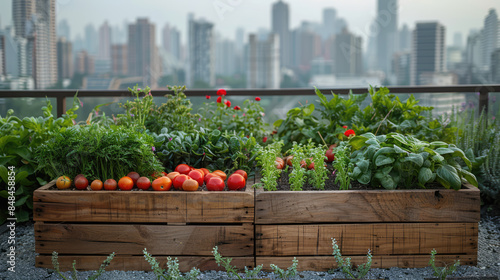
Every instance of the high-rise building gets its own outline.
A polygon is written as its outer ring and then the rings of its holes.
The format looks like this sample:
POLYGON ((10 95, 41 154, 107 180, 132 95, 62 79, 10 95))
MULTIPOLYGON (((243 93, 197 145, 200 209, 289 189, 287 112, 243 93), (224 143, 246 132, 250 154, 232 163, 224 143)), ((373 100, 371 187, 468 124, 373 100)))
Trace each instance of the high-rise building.
POLYGON ((106 20, 100 27, 99 30, 99 47, 98 58, 101 60, 110 60, 111 56, 110 51, 111 53, 111 29, 106 20))
POLYGON ((280 63, 281 67, 290 67, 291 65, 290 34, 289 21, 290 23, 289 14, 289 5, 285 3, 281 0, 280 0, 272 5, 272 33, 279 35, 280 45, 280 63))
POLYGON ((215 71, 217 75, 230 76, 236 72, 235 68, 236 64, 236 52, 235 43, 228 39, 218 37, 216 41, 216 56, 215 71))
POLYGON ((13 78, 17 78, 27 76, 29 75, 27 61, 27 41, 24 37, 15 36, 15 32, 11 28, 7 28, 4 30, 0 30, 0 50, 2 50, 2 71, 3 75, 9 76, 13 78))
POLYGON ((181 48, 181 34, 179 30, 175 27, 171 26, 167 23, 164 27, 162 31, 162 37, 163 49, 173 56, 175 59, 180 60, 181 58, 180 52, 181 48))
POLYGON ((462 33, 460 32, 455 32, 453 36, 453 46, 458 48, 461 49, 463 48, 463 42, 462 33))
POLYGON ((94 58, 90 55, 85 50, 77 53, 75 61, 75 73, 77 73, 89 75, 93 74, 95 70, 95 65, 94 58))
POLYGON ((248 56, 247 85, 248 88, 266 88, 275 89, 280 87, 280 46, 279 35, 275 34, 270 34, 267 40, 263 41, 258 39, 257 34, 249 34, 248 50, 249 52, 248 56))
POLYGON ((84 33, 84 48, 88 53, 92 55, 96 55, 98 54, 99 42, 99 38, 98 33, 95 28, 90 22, 89 24, 85 26, 84 33))
POLYGON ((111 46, 111 66, 112 74, 116 76, 125 76, 128 74, 127 59, 128 61, 127 49, 127 45, 123 44, 117 44, 111 46))
POLYGON ((394 54, 393 58, 393 62, 392 71, 396 76, 396 81, 397 85, 410 85, 410 72, 411 52, 409 51, 406 51, 394 54))
POLYGON ((70 27, 68 22, 65 18, 64 20, 60 21, 57 26, 57 37, 65 37, 67 41, 68 40, 71 41, 70 32, 70 27))
POLYGON ((427 22, 423 23, 417 23, 416 28, 413 33, 412 50, 411 65, 410 67, 411 85, 417 85, 426 84, 428 80, 429 74, 442 73, 445 71, 446 60, 445 47, 445 27, 437 22, 427 22))
POLYGON ((392 56, 397 49, 398 41, 397 39, 398 35, 398 4, 397 0, 377 0, 377 13, 376 22, 378 31, 377 38, 377 56, 378 60, 377 64, 378 68, 388 74, 391 67, 392 56))
POLYGON ((12 0, 12 17, 14 25, 15 36, 26 37, 26 24, 36 12, 36 0, 12 0))
POLYGON ((486 17, 484 21, 484 25, 482 37, 482 67, 487 71, 491 64, 491 55, 496 49, 500 47, 499 36, 499 23, 497 14, 495 9, 490 9, 489 13, 486 17))
POLYGON ((407 24, 404 24, 402 28, 400 29, 399 34, 399 50, 403 52, 410 51, 411 49, 411 45, 412 39, 411 32, 407 24))
POLYGON ((362 38, 351 33, 345 28, 342 33, 337 35, 335 38, 334 49, 335 47, 334 56, 334 72, 336 76, 359 76, 363 74, 362 49, 362 38))
POLYGON ((36 12, 40 22, 41 21, 44 23, 47 34, 47 43, 48 59, 44 61, 42 59, 41 63, 48 63, 49 74, 48 79, 49 79, 47 87, 52 85, 56 83, 58 78, 57 71, 57 46, 56 23, 55 4, 56 0, 36 0, 36 12))
POLYGON ((211 87, 215 86, 215 36, 213 28, 213 24, 204 20, 195 20, 192 15, 189 20, 189 38, 188 43, 189 55, 188 84, 192 87, 208 86, 211 87))
POLYGON ((500 48, 498 48, 492 53, 491 62, 491 68, 490 66, 491 74, 491 82, 493 83, 500 84, 500 48))
POLYGON ((58 62, 58 80, 67 79, 71 79, 73 76, 73 62, 72 47, 72 43, 64 37, 60 37, 57 44, 58 62))
POLYGON ((155 43, 156 42, 155 35, 155 25, 149 22, 148 18, 139 18, 136 23, 130 24, 128 28, 128 43, 127 47, 128 57, 128 76, 139 76, 143 77, 143 84, 148 85, 152 88, 156 88, 158 79, 161 75, 160 70, 160 63, 158 54, 155 43))
POLYGON ((323 39, 326 39, 336 34, 337 12, 334 8, 325 8, 323 11, 323 39))
POLYGON ((315 32, 316 28, 308 22, 302 22, 300 27, 292 31, 291 41, 292 49, 291 48, 292 58, 291 62, 294 67, 301 71, 306 72, 311 69, 311 62, 322 55, 322 43, 321 36, 315 32))

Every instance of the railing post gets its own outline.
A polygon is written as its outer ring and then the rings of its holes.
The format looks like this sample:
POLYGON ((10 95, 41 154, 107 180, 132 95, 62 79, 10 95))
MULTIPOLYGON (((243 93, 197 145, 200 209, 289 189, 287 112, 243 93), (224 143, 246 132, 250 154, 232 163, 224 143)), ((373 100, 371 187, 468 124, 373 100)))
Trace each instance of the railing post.
POLYGON ((485 113, 487 113, 489 104, 488 105, 489 99, 489 89, 488 91, 487 87, 482 87, 479 92, 479 114, 484 110, 485 113))
POLYGON ((62 117, 62 116, 66 111, 66 97, 62 95, 56 97, 57 109, 57 118, 62 117))

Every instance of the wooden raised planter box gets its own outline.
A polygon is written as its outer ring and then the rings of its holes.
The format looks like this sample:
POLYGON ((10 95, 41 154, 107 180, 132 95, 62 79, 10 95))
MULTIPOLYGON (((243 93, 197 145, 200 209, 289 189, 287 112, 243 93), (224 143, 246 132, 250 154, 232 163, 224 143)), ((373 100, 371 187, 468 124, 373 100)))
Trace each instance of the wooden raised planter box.
POLYGON ((460 259, 462 265, 477 265, 478 231, 478 223, 480 219, 480 190, 467 184, 459 191, 443 189, 389 190, 306 191, 279 191, 269 192, 258 189, 255 195, 255 236, 256 264, 262 264, 266 267, 273 263, 281 267, 288 267, 295 256, 299 261, 299 270, 325 271, 335 267, 336 263, 332 255, 332 243, 331 238, 335 238, 343 256, 352 257, 352 262, 357 265, 366 261, 367 250, 371 249, 373 256, 372 268, 402 267, 428 267, 431 249, 437 249, 436 261, 440 266, 442 262, 451 263, 456 259, 460 259))
POLYGON ((149 191, 83 191, 54 189, 54 181, 34 191, 35 249, 37 254, 36 267, 52 268, 51 255, 53 251, 58 251, 61 270, 70 270, 73 260, 77 261, 77 270, 96 270, 104 259, 112 252, 117 253, 108 270, 151 270, 151 266, 145 261, 143 254, 144 248, 157 259, 165 269, 168 256, 179 258, 179 266, 182 271, 187 271, 194 267, 204 270, 219 269, 211 252, 214 246, 219 246, 219 252, 224 256, 233 258, 232 264, 240 268, 254 267, 254 190, 250 187, 254 181, 249 179, 246 190, 217 192, 200 191, 194 192, 169 191, 165 192, 149 191))

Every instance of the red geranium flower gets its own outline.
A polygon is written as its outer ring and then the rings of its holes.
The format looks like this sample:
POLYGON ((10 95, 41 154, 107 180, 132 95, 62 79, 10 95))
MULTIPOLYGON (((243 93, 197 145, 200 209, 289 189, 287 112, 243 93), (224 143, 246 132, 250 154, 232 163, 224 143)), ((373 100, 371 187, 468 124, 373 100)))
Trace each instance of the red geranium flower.
POLYGON ((344 129, 347 129, 347 126, 343 126, 344 129))
POLYGON ((211 99, 211 96, 207 95, 206 94, 206 99, 211 99))
POLYGON ((267 140, 268 139, 267 136, 263 138, 263 142, 264 144, 267 140))
POLYGON ((222 96, 219 96, 217 99, 217 103, 221 103, 222 101, 222 96))
POLYGON ((225 100, 224 104, 228 107, 232 106, 231 105, 231 102, 229 100, 225 100))
POLYGON ((257 101, 261 101, 261 98, 260 97, 256 97, 255 100, 257 101))
POLYGON ((225 89, 220 89, 217 91, 217 95, 222 96, 226 96, 227 93, 225 89))
POLYGON ((236 106, 235 105, 234 110, 241 110, 241 107, 240 106, 236 106))
POLYGON ((355 136, 355 134, 354 130, 350 129, 348 130, 343 134, 347 137, 351 137, 349 136, 353 135, 355 136))

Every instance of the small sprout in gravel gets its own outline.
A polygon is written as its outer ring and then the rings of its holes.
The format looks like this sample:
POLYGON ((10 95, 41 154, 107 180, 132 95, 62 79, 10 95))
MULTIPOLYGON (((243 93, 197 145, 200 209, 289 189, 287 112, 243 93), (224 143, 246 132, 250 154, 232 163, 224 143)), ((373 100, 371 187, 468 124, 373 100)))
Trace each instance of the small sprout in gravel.
POLYGON ((180 272, 179 267, 178 258, 173 259, 170 257, 167 258, 167 273, 165 273, 165 269, 160 268, 158 261, 147 252, 146 247, 143 251, 146 261, 150 264, 154 274, 156 275, 157 279, 174 280, 193 280, 198 279, 198 277, 201 273, 199 269, 193 267, 190 272, 189 272, 184 275, 180 272))
POLYGON ((435 256, 437 252, 434 248, 431 252, 431 255, 429 263, 434 272, 433 275, 438 277, 440 280, 444 280, 448 276, 454 273, 460 265, 460 261, 456 260, 454 264, 450 266, 446 265, 445 266, 441 268, 436 266, 435 263, 435 256))
POLYGON ((288 279, 296 276, 297 274, 298 261, 294 256, 294 259, 292 261, 292 265, 285 270, 280 268, 276 265, 272 264, 270 264, 270 266, 275 274, 279 275, 279 279, 288 279))
POLYGON ((367 257, 367 262, 358 266, 357 270, 353 271, 352 267, 351 258, 346 258, 342 257, 340 250, 334 238, 332 239, 333 254, 338 266, 345 275, 354 279, 360 279, 364 278, 369 271, 371 267, 372 261, 372 256, 370 250, 368 250, 367 257))
MULTIPOLYGON (((106 267, 110 264, 113 259, 115 255, 114 251, 113 253, 109 255, 106 259, 101 265, 98 271, 97 271, 92 275, 87 279, 89 280, 96 280, 104 272, 106 267)), ((52 262, 54 269, 62 279, 68 280, 70 279, 66 277, 61 273, 58 260, 58 254, 55 250, 52 254, 52 262)), ((78 279, 77 275, 76 264, 76 260, 74 260, 72 264, 72 268, 71 279, 76 280, 78 279)))

